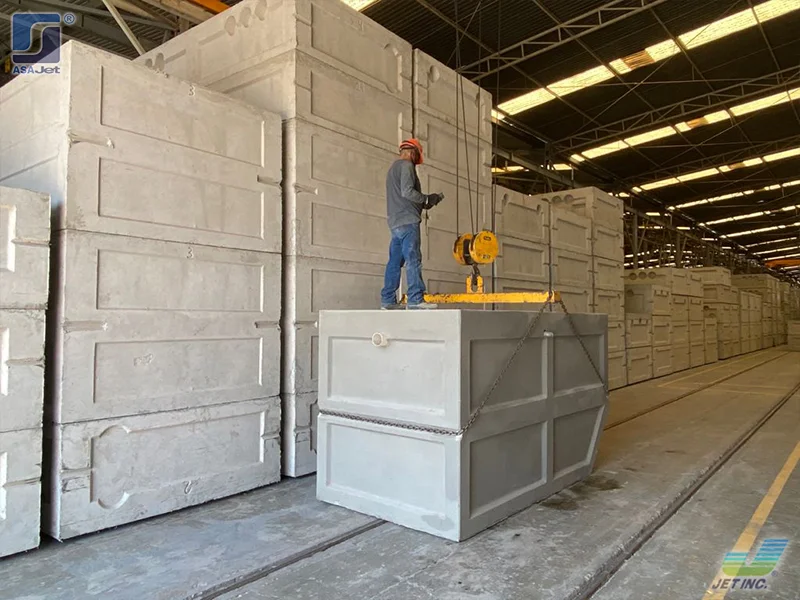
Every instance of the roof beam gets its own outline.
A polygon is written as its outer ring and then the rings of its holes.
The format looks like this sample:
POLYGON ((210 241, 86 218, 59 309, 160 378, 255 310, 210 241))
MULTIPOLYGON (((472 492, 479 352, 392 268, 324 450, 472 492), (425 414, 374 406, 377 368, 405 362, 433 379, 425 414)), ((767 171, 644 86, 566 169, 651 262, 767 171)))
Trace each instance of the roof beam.
MULTIPOLYGON (((800 146, 800 135, 795 135, 783 139, 751 145, 743 149, 725 153, 717 154, 711 157, 698 159, 662 169, 643 174, 650 179, 656 180, 684 175, 707 168, 734 164, 745 160, 783 151, 800 146)), ((641 178, 637 176, 637 186, 642 184, 641 178)))
MULTIPOLYGON (((51 7, 64 9, 69 12, 76 13, 81 13, 101 17, 112 18, 112 15, 106 10, 91 7, 85 5, 75 4, 62 0, 24 0, 1 0, 6 4, 30 7, 37 4, 51 7)), ((134 16, 125 16, 128 22, 140 24, 167 30, 172 30, 176 28, 165 20, 161 21, 156 19, 156 15, 153 15, 153 19, 145 18, 134 16)), ((126 10, 124 0, 115 2, 119 8, 126 10)))
POLYGON ((534 57, 567 43, 581 38, 634 15, 649 10, 667 0, 613 0, 601 6, 525 39, 519 42, 463 67, 458 71, 463 75, 477 81, 507 68, 515 66, 534 57))
POLYGON ((732 102, 753 99, 786 90, 787 85, 800 81, 800 65, 715 90, 711 90, 703 94, 643 113, 623 118, 617 121, 590 129, 586 129, 555 142, 573 152, 584 146, 590 145, 600 145, 651 127, 675 121, 687 120, 725 107, 732 102))

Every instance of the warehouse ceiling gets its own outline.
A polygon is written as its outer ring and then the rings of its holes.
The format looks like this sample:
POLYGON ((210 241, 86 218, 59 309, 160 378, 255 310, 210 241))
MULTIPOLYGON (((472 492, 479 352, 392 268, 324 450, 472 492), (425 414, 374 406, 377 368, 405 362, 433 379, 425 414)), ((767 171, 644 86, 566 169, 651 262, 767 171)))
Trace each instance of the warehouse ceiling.
MULTIPOLYGON (((708 239, 724 236, 721 243, 764 253, 761 258, 800 253, 800 214, 800 29, 800 0, 436 0, 342 0, 493 93, 498 124, 495 144, 514 159, 496 158, 497 180, 530 192, 589 183, 623 195, 628 203, 708 239)), ((66 34, 128 57, 137 53, 104 4, 113 2, 145 50, 225 8, 219 0, 0 0, 0 57, 8 41, 7 15, 18 10, 72 10, 83 19, 66 34)))

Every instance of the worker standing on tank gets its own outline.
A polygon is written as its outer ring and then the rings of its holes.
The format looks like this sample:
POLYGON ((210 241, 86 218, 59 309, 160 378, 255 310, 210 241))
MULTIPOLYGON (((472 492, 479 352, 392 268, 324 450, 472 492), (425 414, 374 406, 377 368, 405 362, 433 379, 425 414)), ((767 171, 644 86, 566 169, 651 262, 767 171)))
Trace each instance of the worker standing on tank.
POLYGON ((439 204, 445 198, 443 193, 425 194, 421 193, 421 184, 416 172, 416 165, 423 164, 423 151, 421 143, 416 139, 410 139, 402 142, 399 148, 399 158, 390 166, 386 180, 387 208, 387 218, 391 236, 388 261, 385 272, 385 281, 381 296, 381 308, 385 310, 402 308, 397 299, 397 293, 400 286, 402 266, 406 267, 408 290, 407 305, 409 309, 421 309, 436 308, 435 304, 424 302, 425 286, 422 276, 421 234, 420 227, 422 210, 427 210, 439 204))

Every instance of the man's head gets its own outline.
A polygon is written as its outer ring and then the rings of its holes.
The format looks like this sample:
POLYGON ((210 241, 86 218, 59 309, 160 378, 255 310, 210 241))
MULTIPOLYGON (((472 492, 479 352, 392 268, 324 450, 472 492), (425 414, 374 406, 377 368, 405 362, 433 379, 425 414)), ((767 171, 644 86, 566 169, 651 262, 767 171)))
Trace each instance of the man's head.
POLYGON ((419 165, 423 163, 423 149, 421 143, 415 137, 402 142, 399 148, 400 156, 402 159, 411 161, 414 165, 419 165))

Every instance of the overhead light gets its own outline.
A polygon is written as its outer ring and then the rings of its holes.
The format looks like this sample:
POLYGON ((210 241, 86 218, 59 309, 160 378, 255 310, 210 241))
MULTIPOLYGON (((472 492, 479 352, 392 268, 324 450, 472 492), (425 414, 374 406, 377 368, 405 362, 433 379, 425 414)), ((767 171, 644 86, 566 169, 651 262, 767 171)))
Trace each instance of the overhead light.
POLYGON ((730 112, 736 116, 740 116, 782 104, 790 101, 790 96, 789 92, 782 92, 738 105, 731 108, 730 112))
POLYGON ((573 169, 572 165, 564 163, 554 163, 552 166, 554 170, 558 171, 562 171, 573 170, 573 169))
MULTIPOLYGON (((691 227, 687 226, 677 226, 677 229, 680 230, 691 230, 691 227)), ((685 252, 689 252, 691 251, 687 251, 685 252)))
POLYGON ((547 90, 542 88, 526 93, 521 96, 499 104, 498 108, 508 115, 514 115, 545 103, 556 98, 547 90))
POLYGON ((672 177, 674 178, 670 178, 642 185, 641 189, 647 190, 651 190, 673 185, 680 183, 679 179, 672 177))
POLYGON ((591 149, 587 150, 581 153, 583 157, 590 159, 597 158, 629 147, 623 140, 619 140, 591 149))
MULTIPOLYGON (((754 254, 759 255, 763 255, 770 254, 778 252, 784 252, 789 251, 796 250, 800 249, 800 246, 792 246, 772 249, 770 250, 765 250, 754 252, 754 254)), ((791 237, 786 239, 792 239, 791 237)))
POLYGON ((717 241, 717 238, 706 237, 702 237, 704 238, 700 238, 704 241, 717 241))
POLYGON ((491 118, 494 123, 501 121, 505 118, 505 115, 499 111, 495 109, 491 109, 491 118))
POLYGON ((764 211, 759 211, 757 212, 749 213, 705 222, 701 224, 704 225, 709 226, 713 225, 750 219, 759 217, 768 214, 764 211))
POLYGON ((693 49, 757 25, 758 21, 755 14, 752 9, 749 8, 740 12, 722 18, 709 24, 700 27, 678 36, 678 39, 683 47, 689 50, 693 49))
POLYGON ((677 178, 679 182, 685 182, 707 177, 721 173, 719 169, 715 167, 707 169, 687 174, 678 176, 677 178))
POLYGON ((574 154, 569 158, 572 160, 577 163, 583 162, 587 159, 579 154, 574 154))
POLYGON ((646 212, 646 215, 649 216, 654 216, 658 217, 662 216, 662 213, 658 212, 646 212))
POLYGON ((669 126, 626 138, 622 141, 629 146, 635 146, 674 135, 678 132, 673 127, 669 126))
POLYGON ((731 238, 738 237, 760 233, 762 233, 800 226, 800 221, 785 225, 779 225, 744 231, 727 234, 725 237, 731 238))
POLYGON ((361 11, 379 0, 340 0, 352 8, 358 11, 361 11))
MULTIPOLYGON (((648 190, 664 187, 700 178, 707 177, 714 174, 727 172, 763 163, 763 161, 772 162, 796 156, 800 156, 800 147, 772 154, 759 158, 750 159, 740 162, 707 169, 691 173, 656 181, 641 185, 642 188, 648 190)), ((694 204, 688 203, 683 205, 678 205, 675 207, 687 207, 694 204)), ((758 190, 751 190, 741 194, 753 193, 758 190)), ((699 204, 703 201, 695 201, 699 204)))
POLYGON ((759 242, 751 244, 745 245, 745 248, 750 248, 772 244, 782 243, 789 241, 795 241, 799 238, 793 237, 787 237, 789 238, 784 238, 773 240, 759 242))
POLYGON ((763 159, 768 162, 773 162, 787 158, 796 156, 800 156, 800 147, 764 156, 763 159))
POLYGON ((492 167, 492 173, 498 174, 501 173, 508 173, 526 171, 526 168, 518 165, 509 165, 505 167, 492 167))
POLYGON ((614 78, 614 73, 604 66, 599 66, 549 85, 547 88, 553 94, 559 97, 565 96, 604 81, 614 78))
MULTIPOLYGON (((546 86, 551 90, 552 94, 543 88, 532 91, 499 105, 510 116, 551 101, 556 97, 561 97, 612 78, 615 73, 623 75, 636 69, 664 60, 681 52, 680 46, 672 39, 667 39, 628 56, 608 61, 613 72, 603 65, 546 86)), ((768 0, 768 1, 682 34, 678 38, 683 46, 688 50, 701 46, 769 20, 774 19, 800 8, 800 4, 795 0, 768 0)), ((366 0, 348 0, 354 3, 373 3, 366 0)))

